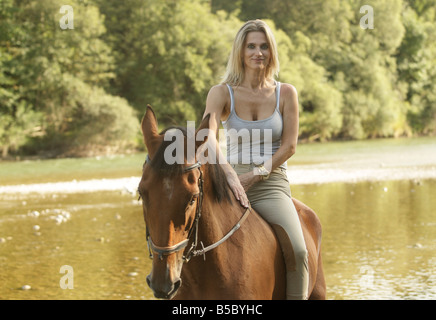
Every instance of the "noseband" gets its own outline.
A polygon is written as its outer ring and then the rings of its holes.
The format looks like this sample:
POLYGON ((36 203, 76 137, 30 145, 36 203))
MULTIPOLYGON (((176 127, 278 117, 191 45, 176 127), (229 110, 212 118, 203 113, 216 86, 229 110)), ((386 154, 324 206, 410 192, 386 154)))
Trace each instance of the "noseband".
MULTIPOLYGON (((199 195, 197 199, 197 204, 195 216, 193 224, 189 230, 187 239, 184 240, 172 246, 161 247, 154 244, 152 240, 147 225, 146 228, 146 239, 149 252, 149 257, 153 260, 153 252, 157 253, 160 260, 162 260, 163 256, 167 256, 182 250, 187 246, 193 234, 194 234, 194 238, 190 248, 184 256, 183 254, 183 261, 188 262, 193 257, 202 255, 205 260, 205 253, 215 248, 228 239, 241 225, 251 211, 251 206, 248 207, 239 221, 221 240, 205 248, 200 240, 200 242, 202 249, 196 250, 198 243, 198 225, 201 214, 203 198, 203 186, 204 182, 203 177, 203 173, 201 169, 201 163, 199 162, 185 168, 182 173, 185 173, 199 168, 200 175, 198 181, 199 195)), ((148 154, 147 156, 146 163, 150 161, 148 154)))

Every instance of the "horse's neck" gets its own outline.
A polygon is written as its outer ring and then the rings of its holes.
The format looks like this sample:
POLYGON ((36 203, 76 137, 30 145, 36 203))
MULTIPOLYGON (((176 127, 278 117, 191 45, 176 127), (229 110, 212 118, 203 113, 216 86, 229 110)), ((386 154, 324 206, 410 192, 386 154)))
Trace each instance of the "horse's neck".
POLYGON ((231 217, 235 215, 234 212, 235 211, 229 203, 223 203, 219 204, 211 199, 204 199, 206 200, 203 206, 203 211, 202 215, 200 219, 199 228, 199 241, 202 241, 205 246, 209 245, 218 241, 232 228, 231 221, 231 217))
MULTIPOLYGON (((234 226, 230 224, 235 220, 237 223, 238 209, 235 205, 234 201, 228 201, 225 196, 219 203, 214 194, 216 192, 223 192, 213 189, 217 187, 217 182, 213 183, 213 179, 216 179, 216 175, 212 173, 213 171, 211 167, 206 167, 204 175, 204 188, 203 192, 204 196, 202 207, 202 215, 199 224, 199 241, 203 241, 204 247, 218 241, 234 226), (235 215, 234 219, 231 218, 235 215)), ((227 181, 223 181, 220 183, 227 183, 227 181)))

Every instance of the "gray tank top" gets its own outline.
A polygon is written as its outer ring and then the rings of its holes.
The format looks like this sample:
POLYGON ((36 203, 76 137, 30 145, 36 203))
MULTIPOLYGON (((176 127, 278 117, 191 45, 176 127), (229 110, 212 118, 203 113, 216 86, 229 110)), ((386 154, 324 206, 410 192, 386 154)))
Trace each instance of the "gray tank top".
MULTIPOLYGON (((283 128, 283 120, 279 109, 280 87, 280 82, 276 82, 276 106, 272 115, 265 119, 252 121, 242 119, 236 114, 234 100, 234 95, 232 87, 227 84, 231 100, 230 114, 226 120, 221 122, 226 132, 227 148, 227 161, 231 164, 262 164, 272 157, 274 153, 278 150, 281 144, 281 139, 283 128)), ((287 161, 279 167, 287 168, 287 161)))

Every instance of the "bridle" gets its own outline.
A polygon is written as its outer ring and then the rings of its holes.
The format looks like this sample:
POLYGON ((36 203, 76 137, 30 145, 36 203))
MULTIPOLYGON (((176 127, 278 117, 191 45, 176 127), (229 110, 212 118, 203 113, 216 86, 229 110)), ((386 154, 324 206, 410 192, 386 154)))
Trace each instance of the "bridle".
MULTIPOLYGON (((153 252, 156 252, 162 261, 164 255, 165 256, 170 255, 183 249, 187 246, 191 237, 195 232, 195 237, 190 249, 188 251, 187 255, 183 255, 183 260, 187 262, 191 257, 194 253, 193 252, 197 246, 198 234, 198 223, 201 216, 202 205, 203 197, 203 174, 200 168, 202 163, 199 162, 187 167, 183 170, 183 174, 198 168, 200 172, 200 176, 198 180, 199 194, 197 200, 197 204, 194 221, 188 233, 188 238, 172 246, 163 247, 155 245, 152 240, 149 231, 148 226, 146 226, 146 238, 149 252, 149 256, 152 260, 153 256, 153 252)), ((148 154, 147 156, 146 163, 150 161, 148 154)))
MULTIPOLYGON (((251 211, 251 206, 248 207, 238 222, 223 238, 211 245, 205 248, 202 242, 200 240, 201 248, 202 249, 196 250, 198 243, 198 226, 201 215, 203 199, 203 186, 204 182, 203 177, 203 173, 201 169, 202 164, 198 162, 183 169, 183 174, 193 170, 198 169, 200 173, 198 181, 199 195, 197 199, 197 203, 194 221, 188 233, 188 238, 174 245, 163 247, 155 245, 152 240, 149 231, 148 226, 146 226, 146 238, 150 259, 153 259, 153 252, 157 253, 160 260, 162 260, 163 256, 167 256, 182 250, 187 246, 192 236, 194 236, 191 246, 187 252, 183 257, 183 262, 189 262, 192 257, 203 255, 205 261, 205 253, 215 248, 228 239, 240 226, 245 220, 251 211)), ((148 154, 145 163, 150 161, 148 154)))

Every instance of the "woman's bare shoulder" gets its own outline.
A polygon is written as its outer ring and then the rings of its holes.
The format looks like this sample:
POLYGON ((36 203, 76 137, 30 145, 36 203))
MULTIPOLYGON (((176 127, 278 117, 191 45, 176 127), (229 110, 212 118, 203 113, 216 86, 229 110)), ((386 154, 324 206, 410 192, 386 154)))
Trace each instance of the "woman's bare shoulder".
POLYGON ((283 94, 288 97, 294 97, 298 95, 297 90, 292 84, 286 83, 282 83, 280 89, 282 93, 283 94))
POLYGON ((207 100, 209 101, 219 105, 227 104, 227 103, 229 99, 229 95, 228 90, 225 84, 220 84, 213 86, 209 91, 207 100))
POLYGON ((280 107, 280 111, 284 114, 288 114, 290 113, 285 110, 290 110, 292 114, 293 113, 298 112, 298 94, 296 88, 292 85, 287 83, 283 83, 281 84, 280 93, 280 98, 281 102, 280 107))
POLYGON ((228 90, 226 85, 224 84, 218 84, 213 86, 212 86, 210 90, 209 89, 209 94, 220 95, 226 96, 226 91, 228 90))
POLYGON ((207 97, 206 106, 206 112, 214 113, 218 114, 220 119, 223 120, 227 118, 229 114, 230 110, 230 96, 226 84, 219 84, 214 86, 210 89, 207 97))

